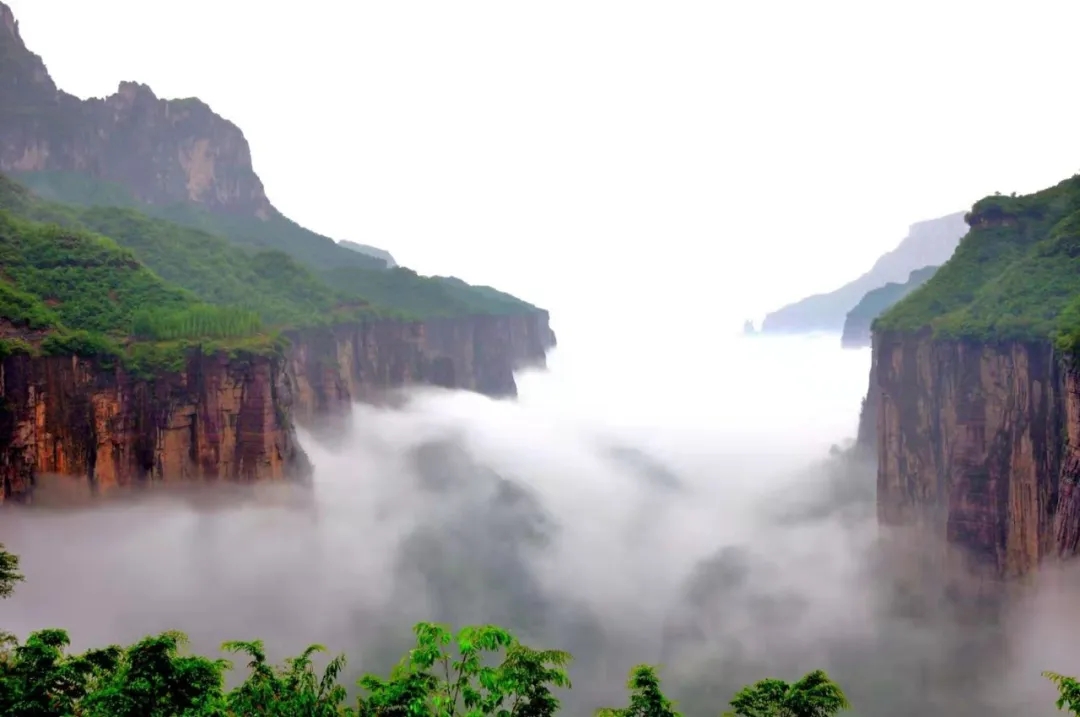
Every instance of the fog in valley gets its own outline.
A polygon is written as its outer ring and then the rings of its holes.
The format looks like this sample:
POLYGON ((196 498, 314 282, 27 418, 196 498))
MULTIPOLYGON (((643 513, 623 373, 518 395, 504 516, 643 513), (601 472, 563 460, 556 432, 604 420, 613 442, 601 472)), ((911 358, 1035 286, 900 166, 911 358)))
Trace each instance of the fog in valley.
POLYGON ((7 508, 0 524, 0 541, 21 556, 27 580, 2 606, 4 626, 22 635, 48 625, 68 628, 77 649, 170 629, 186 631, 197 649, 214 655, 222 640, 263 638, 276 659, 297 653, 312 641, 349 654, 349 672, 386 671, 411 644, 410 626, 419 620, 504 624, 529 644, 572 651, 574 688, 564 696, 572 715, 626 702, 626 673, 636 662, 661 663, 665 686, 687 715, 716 715, 739 686, 769 676, 791 679, 822 666, 846 689, 858 715, 997 714, 1053 712, 1054 691, 1040 670, 1075 671, 1080 653, 1068 615, 1074 575, 1054 575, 1045 590, 1008 612, 974 614, 950 605, 936 580, 907 580, 902 537, 880 533, 874 516, 874 466, 864 459, 830 457, 830 448, 853 438, 869 362, 869 351, 840 351, 836 337, 725 339, 681 350, 678 360, 663 355, 663 343, 605 348, 564 330, 548 371, 519 375, 520 401, 496 401, 463 392, 417 390, 397 409, 356 406, 350 425, 335 437, 300 436, 315 466, 313 486, 220 487, 119 497, 93 506, 41 503, 33 509, 7 508))

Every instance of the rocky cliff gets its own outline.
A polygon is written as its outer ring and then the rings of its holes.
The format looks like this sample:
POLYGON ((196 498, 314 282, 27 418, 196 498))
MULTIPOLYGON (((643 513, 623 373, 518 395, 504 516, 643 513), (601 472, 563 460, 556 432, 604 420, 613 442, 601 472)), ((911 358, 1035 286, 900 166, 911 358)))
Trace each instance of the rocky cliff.
POLYGON ((352 401, 377 400, 386 390, 419 384, 471 390, 497 398, 517 395, 513 372, 521 368, 545 366, 546 353, 556 342, 545 311, 531 314, 478 316, 420 322, 384 321, 300 330, 289 335, 293 343, 288 352, 290 374, 295 377, 296 415, 301 423, 342 413, 352 401))
POLYGON ((234 480, 277 479, 305 473, 306 458, 296 443, 290 422, 291 382, 280 358, 252 356, 236 357, 191 355, 184 370, 147 380, 135 377, 118 368, 76 357, 9 355, 0 365, 0 474, 4 498, 28 496, 39 475, 53 474, 84 479, 71 486, 102 491, 151 481, 196 479, 227 479, 234 480))
POLYGON ((420 383, 471 390, 493 396, 515 395, 514 369, 542 363, 555 341, 546 312, 503 292, 448 277, 424 277, 402 267, 386 270, 393 257, 381 249, 317 235, 278 213, 267 200, 242 132, 197 99, 161 100, 145 85, 127 82, 108 98, 82 100, 58 89, 41 58, 26 49, 11 10, 0 1, 0 292, 0 475, 4 497, 25 496, 47 474, 79 479, 63 484, 97 490, 162 481, 275 479, 305 473, 308 462, 295 440, 294 425, 343 414, 352 401, 377 399, 385 390, 420 383), (175 370, 178 340, 198 345, 214 338, 242 347, 264 346, 265 352, 190 353, 182 370, 175 370), (139 349, 170 354, 155 376, 126 372, 139 349), (280 331, 291 341, 280 353, 269 339, 280 331), (3 176, 9 171, 37 191, 32 192, 3 176), (338 324, 320 327, 330 317, 338 324))
POLYGON ((26 48, 10 8, 0 2, 0 172, 75 170, 129 187, 142 201, 152 204, 194 202, 210 209, 268 218, 273 212, 259 178, 252 169, 250 148, 241 130, 197 99, 165 100, 157 98, 148 86, 132 82, 121 83, 116 93, 103 99, 81 99, 58 89, 41 58, 26 48))
POLYGON ((948 574, 1010 579, 1031 573, 1044 559, 1074 556, 1080 537, 1080 495, 1074 491, 1080 467, 1080 174, 1028 196, 995 195, 978 200, 965 218, 970 227, 952 257, 919 288, 888 309, 874 322, 870 386, 859 436, 864 447, 875 436, 878 517, 881 525, 915 527, 906 534, 928 540, 924 555, 948 560, 948 574), (961 574, 952 569, 959 563, 968 569, 961 574))
POLYGON ((1080 495, 1074 488, 1080 472, 1080 374, 1057 353, 1048 341, 991 343, 959 340, 934 340, 927 331, 917 335, 884 332, 875 336, 870 390, 864 422, 875 423, 878 466, 878 516, 882 525, 916 527, 920 533, 938 537, 942 557, 959 561, 977 574, 1013 578, 1031 572, 1045 557, 1074 555, 1080 540, 1080 495))
POLYGON ((544 364, 546 351, 556 344, 545 311, 532 314, 471 317, 424 322, 380 321, 293 332, 283 357, 192 354, 184 370, 147 379, 135 377, 118 368, 75 357, 9 356, 0 363, 0 476, 4 498, 28 498, 40 477, 52 475, 78 479, 63 484, 76 490, 105 491, 118 487, 177 480, 263 480, 305 476, 310 466, 295 438, 294 421, 307 425, 345 413, 352 401, 377 399, 382 391, 418 383, 471 390, 493 396, 515 396, 514 370, 544 364))

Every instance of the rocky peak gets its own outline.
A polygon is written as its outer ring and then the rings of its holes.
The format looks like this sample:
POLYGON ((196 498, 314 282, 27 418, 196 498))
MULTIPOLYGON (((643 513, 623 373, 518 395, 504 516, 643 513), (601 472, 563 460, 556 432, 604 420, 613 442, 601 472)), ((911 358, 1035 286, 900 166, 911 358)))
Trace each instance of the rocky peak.
POLYGON ((8 36, 18 41, 21 41, 18 29, 18 24, 11 9, 5 3, 0 3, 0 25, 8 36))
POLYGON ((147 100, 156 102, 158 98, 151 88, 147 85, 133 81, 121 81, 115 94, 108 99, 117 100, 127 104, 134 104, 138 99, 143 98, 147 100))
POLYGON ((124 185, 137 197, 150 204, 197 203, 212 211, 268 218, 275 213, 253 168, 249 145, 240 128, 196 99, 162 100, 147 85, 131 81, 121 82, 116 93, 106 98, 83 100, 57 89, 42 59, 27 49, 19 34, 17 22, 9 7, 0 1, 0 172, 75 171, 124 185))
POLYGON ((16 107, 11 102, 13 88, 19 88, 26 94, 55 93, 56 88, 41 58, 27 49, 19 31, 19 24, 9 6, 0 1, 0 115, 6 107, 16 107))

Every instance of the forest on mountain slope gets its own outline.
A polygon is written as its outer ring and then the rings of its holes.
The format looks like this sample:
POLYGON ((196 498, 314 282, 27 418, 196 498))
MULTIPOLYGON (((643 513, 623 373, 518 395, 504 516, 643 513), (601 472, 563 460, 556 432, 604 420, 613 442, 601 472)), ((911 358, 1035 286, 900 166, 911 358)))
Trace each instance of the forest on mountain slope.
POLYGON ((898 332, 932 331, 935 337, 986 341, 1054 339, 1061 350, 1074 353, 1080 346, 1080 174, 1051 187, 1026 196, 991 195, 977 202, 966 217, 970 229, 951 258, 924 284, 890 308, 874 322, 874 330, 898 332))
MULTIPOLYGON (((175 358, 193 342, 213 347, 276 348, 282 329, 382 318, 408 320, 488 314, 506 314, 536 311, 536 307, 488 287, 474 287, 455 278, 423 277, 406 268, 369 268, 345 265, 323 271, 279 249, 258 249, 218 234, 151 216, 133 207, 65 204, 44 200, 0 174, 0 314, 6 318, 0 329, 0 356, 17 352, 127 358, 160 354, 175 358)), ((358 253, 342 247, 341 251, 352 256, 358 253)))

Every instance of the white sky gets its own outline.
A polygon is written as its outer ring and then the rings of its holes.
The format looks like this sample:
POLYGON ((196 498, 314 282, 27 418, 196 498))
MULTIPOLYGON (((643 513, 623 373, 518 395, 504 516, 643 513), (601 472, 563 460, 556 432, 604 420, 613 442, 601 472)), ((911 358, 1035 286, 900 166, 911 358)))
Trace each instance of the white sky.
POLYGON ((80 96, 106 96, 124 79, 146 82, 163 97, 198 96, 244 129, 271 200, 289 216, 320 232, 388 248, 399 261, 424 273, 453 274, 520 294, 559 313, 662 318, 681 312, 720 328, 853 278, 903 237, 908 223, 962 209, 989 192, 1031 191, 1080 171, 1076 67, 1080 1, 786 2, 411 0, 348 3, 332 0, 274 4, 223 0, 9 0, 30 48, 43 56, 59 86, 80 96))

